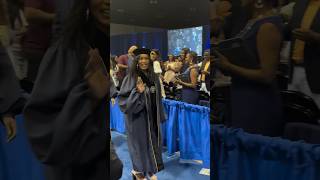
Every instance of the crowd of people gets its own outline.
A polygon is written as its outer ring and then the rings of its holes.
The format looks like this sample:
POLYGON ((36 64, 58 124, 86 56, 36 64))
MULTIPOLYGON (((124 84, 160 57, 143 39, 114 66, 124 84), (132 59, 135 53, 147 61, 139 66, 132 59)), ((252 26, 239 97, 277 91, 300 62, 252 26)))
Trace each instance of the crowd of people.
MULTIPOLYGON (((151 49, 150 54, 150 58, 153 64, 154 71, 159 77, 161 84, 161 92, 162 98, 172 99, 185 102, 190 104, 203 105, 209 106, 210 86, 210 51, 206 50, 203 54, 204 55, 199 57, 197 53, 192 51, 188 48, 183 48, 179 56, 175 56, 171 54, 168 55, 167 59, 162 59, 160 51, 157 49, 151 49)), ((128 54, 117 56, 113 55, 110 59, 110 72, 114 85, 120 90, 124 78, 128 73, 135 57, 134 52, 138 47, 134 45, 128 49, 128 54)))
MULTIPOLYGON (((288 123, 293 121, 310 123, 317 126, 319 118, 319 87, 318 72, 320 55, 318 49, 320 41, 319 16, 320 1, 314 0, 284 1, 273 0, 213 0, 211 4, 211 39, 212 47, 218 47, 220 42, 234 38, 241 39, 253 55, 256 64, 256 68, 248 68, 227 57, 229 55, 219 52, 216 48, 211 48, 215 55, 213 66, 215 70, 213 87, 215 92, 223 84, 230 84, 228 112, 230 116, 225 122, 228 126, 243 128, 246 132, 261 134, 269 136, 285 136, 288 123), (311 117, 307 115, 306 111, 316 114, 311 117), (220 83, 226 80, 230 83, 220 83)), ((309 140, 304 133, 295 133, 298 139, 309 140)), ((294 131, 299 132, 304 128, 300 126, 294 131)))

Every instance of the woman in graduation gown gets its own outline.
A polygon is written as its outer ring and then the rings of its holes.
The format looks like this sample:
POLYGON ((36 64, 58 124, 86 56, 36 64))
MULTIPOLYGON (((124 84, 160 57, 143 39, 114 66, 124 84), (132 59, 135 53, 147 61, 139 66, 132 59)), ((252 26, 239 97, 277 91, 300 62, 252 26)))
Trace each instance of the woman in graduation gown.
POLYGON ((44 165, 47 180, 97 180, 108 179, 107 170, 107 160, 108 134, 109 130, 105 126, 105 122, 107 118, 107 100, 109 88, 109 80, 105 66, 109 55, 108 48, 109 8, 109 0, 78 0, 74 5, 67 23, 63 29, 62 35, 47 51, 43 59, 37 79, 29 101, 26 106, 24 112, 28 136, 35 153, 44 165))
POLYGON ((126 114, 126 127, 128 138, 128 146, 133 166, 132 172, 134 179, 145 179, 147 175, 152 179, 157 179, 155 174, 164 168, 161 153, 162 155, 161 132, 160 125, 165 119, 161 98, 161 91, 159 79, 154 72, 150 58, 150 50, 141 48, 133 52, 136 56, 132 68, 124 80, 119 93, 119 103, 121 110, 126 114))

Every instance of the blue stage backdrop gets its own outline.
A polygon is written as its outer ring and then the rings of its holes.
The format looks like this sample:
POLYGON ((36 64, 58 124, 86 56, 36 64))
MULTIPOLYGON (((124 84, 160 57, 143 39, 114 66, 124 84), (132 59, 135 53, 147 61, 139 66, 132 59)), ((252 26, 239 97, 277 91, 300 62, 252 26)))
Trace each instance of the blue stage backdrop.
POLYGON ((137 33, 125 35, 116 35, 111 37, 110 42, 111 44, 110 51, 112 55, 118 55, 127 54, 128 48, 133 45, 136 45, 140 47, 153 48, 159 49, 161 53, 161 56, 166 58, 167 51, 167 32, 168 31, 164 30, 163 31, 155 32, 141 33, 137 33))
MULTIPOLYGON (((160 50, 162 59, 167 60, 168 50, 168 31, 166 30, 161 30, 163 31, 153 32, 144 32, 131 34, 111 36, 110 42, 111 48, 110 46, 110 51, 112 55, 118 55, 127 54, 127 51, 129 47, 133 45, 137 45, 140 47, 153 48, 158 49, 160 50)), ((210 49, 210 26, 206 24, 203 28, 202 42, 203 42, 202 46, 203 50, 210 49)))

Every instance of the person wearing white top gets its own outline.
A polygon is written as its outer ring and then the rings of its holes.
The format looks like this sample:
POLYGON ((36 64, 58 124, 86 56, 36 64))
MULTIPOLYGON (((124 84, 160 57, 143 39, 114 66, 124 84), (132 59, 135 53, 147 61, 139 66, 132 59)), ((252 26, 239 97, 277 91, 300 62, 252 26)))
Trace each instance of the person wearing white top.
POLYGON ((161 65, 159 61, 160 54, 159 50, 155 49, 152 49, 150 54, 150 58, 153 62, 153 65, 154 71, 159 77, 161 89, 161 94, 164 99, 166 97, 164 88, 162 80, 162 70, 161 65))

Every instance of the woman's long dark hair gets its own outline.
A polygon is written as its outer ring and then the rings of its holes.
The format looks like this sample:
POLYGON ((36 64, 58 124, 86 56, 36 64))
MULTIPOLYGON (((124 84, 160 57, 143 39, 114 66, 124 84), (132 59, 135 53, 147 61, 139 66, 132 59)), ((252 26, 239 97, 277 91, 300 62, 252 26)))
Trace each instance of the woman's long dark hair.
POLYGON ((73 47, 78 45, 79 41, 82 37, 86 37, 87 31, 88 33, 89 18, 87 14, 87 12, 89 8, 89 0, 77 0, 74 4, 68 16, 66 21, 65 22, 63 30, 63 34, 62 34, 64 42, 67 46, 73 46, 73 47))
POLYGON ((92 48, 99 48, 100 54, 103 59, 107 69, 109 69, 109 59, 108 45, 107 35, 97 29, 94 18, 91 14, 89 10, 90 6, 90 0, 76 0, 70 13, 65 22, 65 26, 63 29, 63 35, 62 33, 64 45, 69 48, 73 48, 77 49, 81 53, 85 53, 80 57, 82 58, 87 56, 87 52, 85 49, 89 49, 88 44, 92 48))
MULTIPOLYGON (((139 55, 135 57, 131 67, 129 71, 129 75, 135 78, 136 80, 137 78, 142 71, 139 69, 138 64, 140 57, 140 55, 139 55)), ((157 76, 154 72, 152 61, 149 58, 150 62, 149 60, 149 65, 146 75, 149 80, 153 82, 155 82, 157 77, 157 76)))

